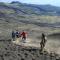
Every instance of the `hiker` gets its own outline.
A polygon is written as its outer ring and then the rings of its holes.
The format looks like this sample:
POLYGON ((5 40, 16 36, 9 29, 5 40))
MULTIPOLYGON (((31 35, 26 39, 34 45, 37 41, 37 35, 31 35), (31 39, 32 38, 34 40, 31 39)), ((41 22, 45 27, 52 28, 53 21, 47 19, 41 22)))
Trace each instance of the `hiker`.
POLYGON ((22 40, 25 41, 27 37, 27 32, 23 31, 21 34, 22 40))
POLYGON ((14 42, 15 40, 15 33, 16 32, 12 31, 12 38, 14 42))
POLYGON ((46 37, 44 33, 42 33, 40 45, 41 47, 41 52, 45 46, 46 42, 46 37))
POLYGON ((19 32, 20 31, 16 30, 16 38, 19 38, 19 32))

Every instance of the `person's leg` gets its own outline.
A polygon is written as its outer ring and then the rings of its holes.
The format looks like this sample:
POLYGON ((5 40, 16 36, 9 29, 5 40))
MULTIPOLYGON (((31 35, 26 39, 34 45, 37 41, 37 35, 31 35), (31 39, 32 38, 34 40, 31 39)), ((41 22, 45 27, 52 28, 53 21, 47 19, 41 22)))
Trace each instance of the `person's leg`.
POLYGON ((24 37, 22 38, 23 42, 26 42, 26 38, 24 37))
POLYGON ((42 46, 43 48, 42 42, 41 40, 40 45, 40 51, 42 51, 42 46))
POLYGON ((41 46, 41 51, 43 51, 45 44, 43 40, 42 41, 40 44, 41 46))
POLYGON ((12 41, 15 41, 15 37, 11 38, 14 40, 12 41))
POLYGON ((24 37, 22 37, 22 42, 24 42, 24 37))
POLYGON ((26 37, 24 37, 25 42, 26 41, 26 37))
POLYGON ((16 35, 16 39, 17 38, 20 36, 16 35))
POLYGON ((15 38, 13 38, 13 41, 15 41, 15 38))
POLYGON ((16 36, 19 38, 19 35, 16 36))
POLYGON ((41 44, 41 47, 40 52, 44 51, 43 50, 43 44, 41 44))
POLYGON ((46 41, 44 38, 43 47, 45 47, 46 41))

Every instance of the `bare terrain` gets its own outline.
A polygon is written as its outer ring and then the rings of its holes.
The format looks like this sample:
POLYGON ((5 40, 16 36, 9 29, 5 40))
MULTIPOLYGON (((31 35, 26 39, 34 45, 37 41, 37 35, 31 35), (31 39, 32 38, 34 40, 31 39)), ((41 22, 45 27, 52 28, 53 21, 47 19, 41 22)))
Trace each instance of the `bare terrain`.
MULTIPOLYGON (((55 14, 53 11, 55 11, 55 9, 52 10, 52 12, 50 10, 47 10, 47 13, 44 9, 43 12, 41 8, 34 7, 33 5, 34 9, 33 10, 32 6, 28 5, 20 4, 22 3, 17 4, 13 2, 14 3, 0 3, 0 60, 30 60, 28 59, 33 60, 46 60, 44 59, 48 60, 52 60, 50 59, 55 60, 60 60, 60 14, 58 12, 60 11, 60 10, 57 11, 56 9, 57 14, 56 12, 55 14), (28 36, 27 38, 26 43, 21 42, 21 38, 17 39, 14 41, 12 41, 11 33, 14 29, 15 32, 16 30, 20 31, 20 32, 24 30, 28 32, 28 36), (47 40, 46 45, 43 52, 41 54, 40 49, 41 34, 42 32, 46 34, 47 40), (37 13, 38 12, 36 15, 35 10, 36 9, 37 9, 37 13), (34 12, 34 13, 31 12, 35 11, 34 12), (43 13, 40 13, 41 12, 43 13)), ((60 8, 56 8, 59 9, 60 9, 60 8)))

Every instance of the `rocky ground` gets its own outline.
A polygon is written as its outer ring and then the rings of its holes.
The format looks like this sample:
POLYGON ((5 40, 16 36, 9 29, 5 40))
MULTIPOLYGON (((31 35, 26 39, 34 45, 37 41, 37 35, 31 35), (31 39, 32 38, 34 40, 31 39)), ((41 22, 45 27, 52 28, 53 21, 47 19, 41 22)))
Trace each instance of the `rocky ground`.
POLYGON ((57 54, 53 52, 50 52, 50 53, 46 51, 40 52, 40 48, 35 47, 31 47, 19 45, 15 44, 12 42, 10 41, 12 40, 0 40, 0 60, 60 60, 60 55, 57 54))

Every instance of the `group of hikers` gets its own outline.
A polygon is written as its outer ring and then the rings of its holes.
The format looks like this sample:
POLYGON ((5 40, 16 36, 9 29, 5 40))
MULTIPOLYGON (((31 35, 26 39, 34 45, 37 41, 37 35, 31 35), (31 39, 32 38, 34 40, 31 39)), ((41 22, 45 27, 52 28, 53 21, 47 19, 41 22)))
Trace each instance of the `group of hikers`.
MULTIPOLYGON (((12 31, 12 38, 14 42, 16 37, 17 38, 22 37, 23 42, 25 42, 27 37, 27 32, 24 31, 20 32, 17 30, 16 31, 12 31)), ((41 34, 41 38, 40 47, 41 47, 40 51, 42 51, 45 46, 47 39, 46 41, 46 37, 44 33, 41 34)))
POLYGON ((28 33, 24 31, 20 32, 17 30, 16 31, 12 31, 12 37, 13 41, 17 40, 15 38, 23 37, 22 38, 22 40, 26 40, 27 34, 28 33))

